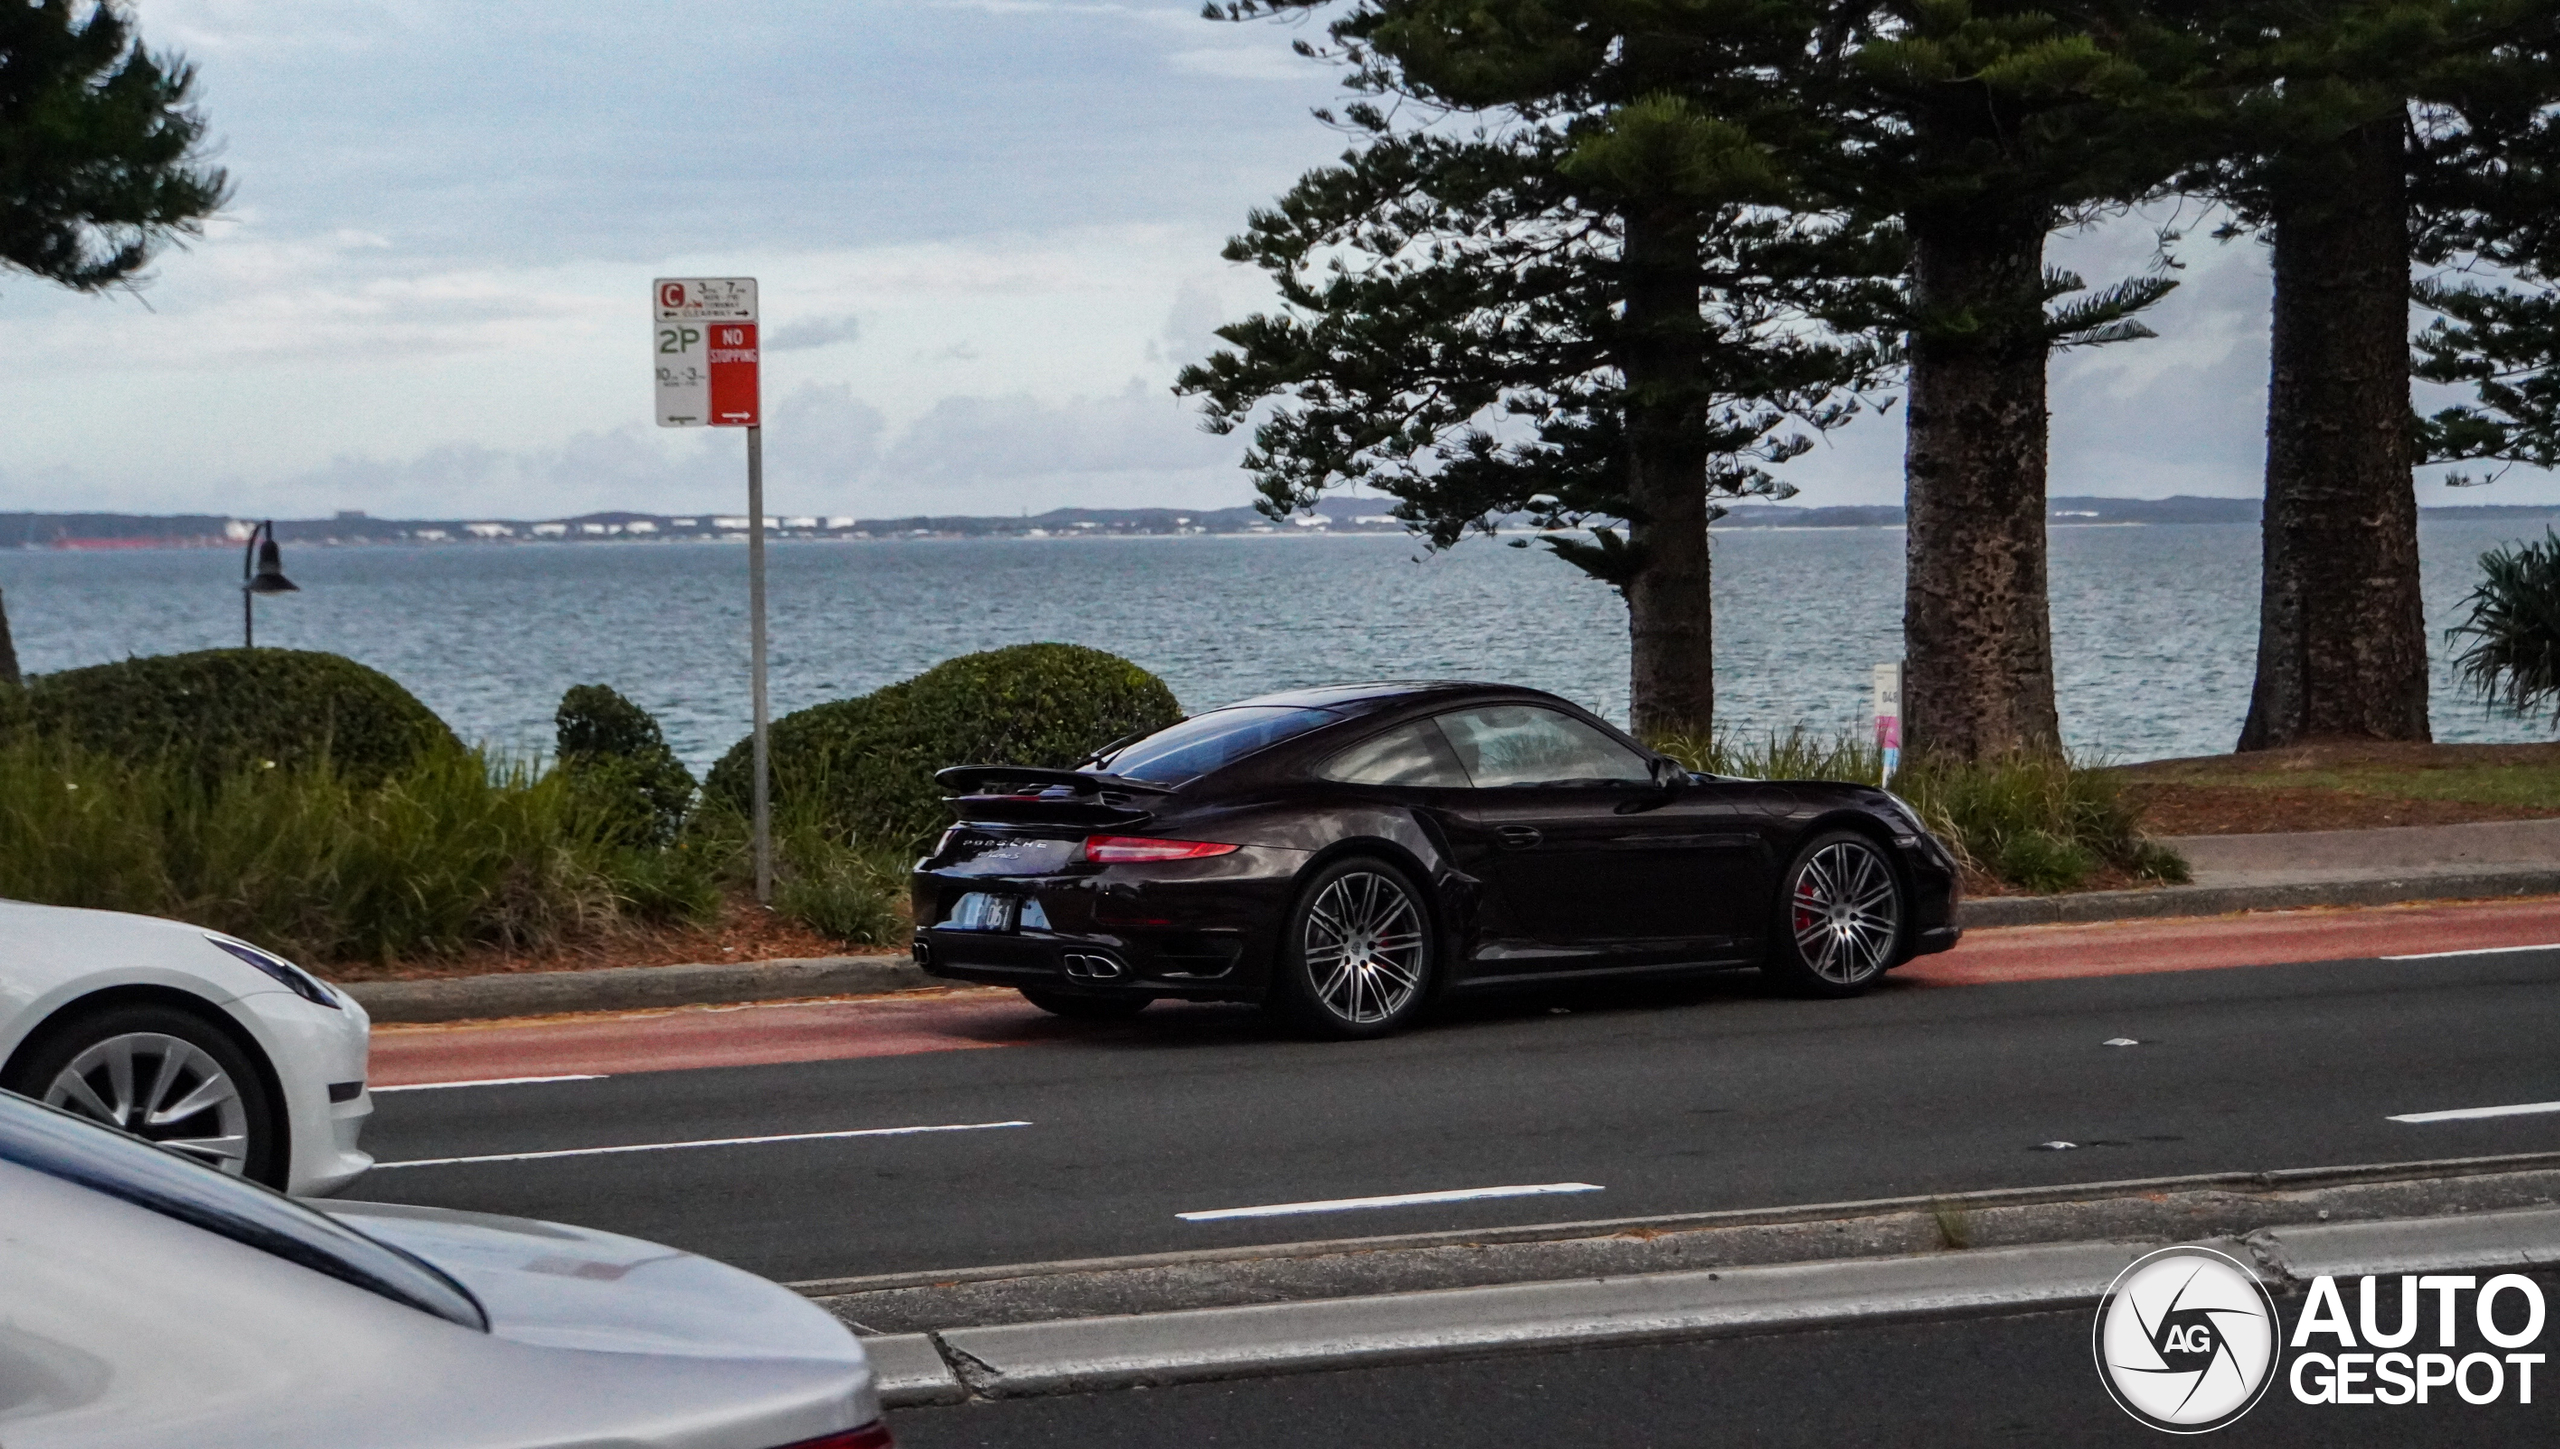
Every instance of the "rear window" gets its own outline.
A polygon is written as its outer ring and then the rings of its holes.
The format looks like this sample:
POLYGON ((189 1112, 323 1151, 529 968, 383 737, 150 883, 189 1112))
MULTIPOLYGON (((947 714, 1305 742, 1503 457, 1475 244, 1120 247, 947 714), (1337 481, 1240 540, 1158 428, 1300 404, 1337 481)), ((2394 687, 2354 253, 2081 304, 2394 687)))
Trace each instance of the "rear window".
POLYGON ((1200 714, 1135 742, 1096 763, 1098 768, 1120 777, 1170 786, 1200 776, 1266 747, 1335 721, 1340 717, 1328 710, 1272 706, 1239 706, 1200 714))
POLYGON ((486 1330, 486 1317, 471 1295, 436 1269, 276 1193, 178 1157, 142 1141, 11 1094, 0 1092, 0 1159, 118 1198, 476 1330, 486 1330))

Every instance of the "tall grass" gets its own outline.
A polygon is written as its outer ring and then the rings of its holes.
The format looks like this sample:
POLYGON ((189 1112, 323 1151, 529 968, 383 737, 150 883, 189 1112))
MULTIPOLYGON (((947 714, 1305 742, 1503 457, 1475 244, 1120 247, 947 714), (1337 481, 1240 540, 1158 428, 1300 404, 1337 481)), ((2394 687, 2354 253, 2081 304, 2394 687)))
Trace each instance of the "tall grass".
MULTIPOLYGON (((870 844, 850 839, 828 814, 822 797, 804 797, 784 802, 773 818, 776 875, 772 902, 776 913, 828 938, 854 945, 894 945, 907 938, 907 917, 903 908, 911 852, 896 844, 870 844)), ((740 886, 753 880, 750 828, 746 815, 720 797, 706 797, 688 824, 683 845, 699 851, 725 881, 740 886)))
POLYGON ((142 912, 192 921, 313 962, 389 962, 489 945, 531 950, 645 921, 699 919, 717 906, 716 883, 697 857, 621 844, 609 822, 560 775, 531 762, 448 747, 371 785, 355 783, 327 760, 286 768, 249 766, 211 778, 170 763, 129 763, 59 743, 20 740, 0 745, 0 895, 37 902, 142 912))
MULTIPOLYGON (((2175 853, 2141 836, 2138 812, 2125 801, 2116 777, 2086 760, 2026 756, 1967 764, 1912 760, 1893 777, 1892 790, 1911 804, 1932 831, 1973 869, 2034 892, 2076 889, 2108 865, 2145 879, 2180 882, 2188 878, 2187 864, 2175 853)), ((1799 726, 1753 739, 1668 737, 1654 741, 1656 747, 1693 769, 1754 778, 1878 781, 1882 757, 1873 745, 1849 735, 1822 736, 1799 726)))

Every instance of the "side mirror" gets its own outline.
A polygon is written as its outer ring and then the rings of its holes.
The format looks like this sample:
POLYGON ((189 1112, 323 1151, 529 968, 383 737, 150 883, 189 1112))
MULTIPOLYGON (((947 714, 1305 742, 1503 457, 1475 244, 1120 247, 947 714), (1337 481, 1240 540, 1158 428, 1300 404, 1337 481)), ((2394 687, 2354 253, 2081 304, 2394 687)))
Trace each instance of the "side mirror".
POLYGON ((1676 788, 1690 783, 1691 776, 1687 770, 1671 760, 1657 756, 1650 761, 1651 782, 1658 788, 1667 789, 1676 788))

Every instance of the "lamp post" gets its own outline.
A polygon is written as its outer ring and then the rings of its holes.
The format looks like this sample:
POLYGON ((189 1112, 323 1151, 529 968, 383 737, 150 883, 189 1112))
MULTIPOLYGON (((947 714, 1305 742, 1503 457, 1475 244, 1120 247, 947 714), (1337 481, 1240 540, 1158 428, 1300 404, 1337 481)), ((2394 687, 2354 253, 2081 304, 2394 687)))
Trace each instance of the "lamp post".
POLYGON ((298 591, 298 587, 283 575, 280 563, 280 548, 274 537, 273 523, 270 519, 254 527, 244 548, 243 566, 244 648, 254 648, 254 598, 259 595, 298 591))

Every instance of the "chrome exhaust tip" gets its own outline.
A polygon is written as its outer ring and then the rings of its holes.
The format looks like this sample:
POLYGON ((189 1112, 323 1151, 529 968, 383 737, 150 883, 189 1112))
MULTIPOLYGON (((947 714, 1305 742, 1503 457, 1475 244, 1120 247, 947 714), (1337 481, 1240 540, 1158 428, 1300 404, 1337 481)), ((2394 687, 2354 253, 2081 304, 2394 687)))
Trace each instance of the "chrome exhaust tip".
POLYGON ((1127 974, 1125 966, 1115 958, 1103 954, 1083 952, 1067 952, 1062 954, 1062 965, 1066 975, 1073 979, 1099 981, 1112 981, 1121 979, 1127 974))

